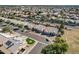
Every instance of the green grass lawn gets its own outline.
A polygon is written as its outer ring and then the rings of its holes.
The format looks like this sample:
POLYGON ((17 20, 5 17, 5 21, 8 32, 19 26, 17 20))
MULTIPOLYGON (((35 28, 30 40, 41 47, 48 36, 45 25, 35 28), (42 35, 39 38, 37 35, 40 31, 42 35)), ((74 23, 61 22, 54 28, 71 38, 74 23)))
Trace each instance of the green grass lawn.
POLYGON ((34 44, 36 42, 31 38, 27 38, 26 41, 28 44, 34 44))

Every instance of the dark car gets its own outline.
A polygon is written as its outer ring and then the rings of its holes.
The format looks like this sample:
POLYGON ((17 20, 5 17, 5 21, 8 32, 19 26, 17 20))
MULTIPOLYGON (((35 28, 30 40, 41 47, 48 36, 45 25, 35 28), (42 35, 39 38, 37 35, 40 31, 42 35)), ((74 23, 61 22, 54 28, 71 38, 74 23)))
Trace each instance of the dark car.
POLYGON ((49 41, 46 37, 46 41, 49 42, 49 41))

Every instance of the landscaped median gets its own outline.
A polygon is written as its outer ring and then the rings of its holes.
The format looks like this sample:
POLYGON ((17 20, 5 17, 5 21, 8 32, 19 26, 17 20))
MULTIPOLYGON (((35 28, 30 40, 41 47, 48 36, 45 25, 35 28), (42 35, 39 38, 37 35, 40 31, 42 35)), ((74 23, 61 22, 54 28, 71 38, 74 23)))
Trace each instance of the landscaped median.
POLYGON ((27 44, 31 44, 29 45, 36 43, 34 42, 36 41, 31 38, 27 38, 26 40, 27 44))

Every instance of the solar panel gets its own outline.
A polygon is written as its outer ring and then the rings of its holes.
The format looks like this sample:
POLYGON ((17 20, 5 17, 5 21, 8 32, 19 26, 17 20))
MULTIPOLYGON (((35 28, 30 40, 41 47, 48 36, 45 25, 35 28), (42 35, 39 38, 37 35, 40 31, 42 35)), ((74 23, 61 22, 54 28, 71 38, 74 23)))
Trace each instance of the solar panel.
POLYGON ((7 45, 9 46, 9 44, 10 46, 12 42, 11 41, 7 41, 6 44, 7 45))
POLYGON ((8 48, 14 45, 14 43, 10 41, 8 41, 5 43, 7 47, 8 48))

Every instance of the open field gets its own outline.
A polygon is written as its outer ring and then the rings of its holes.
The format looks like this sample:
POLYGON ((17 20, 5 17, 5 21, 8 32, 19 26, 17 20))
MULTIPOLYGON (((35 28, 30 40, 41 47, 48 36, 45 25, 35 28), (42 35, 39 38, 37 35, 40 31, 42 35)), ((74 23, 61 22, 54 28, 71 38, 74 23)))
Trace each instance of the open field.
POLYGON ((66 53, 72 54, 70 53, 75 54, 79 53, 79 29, 72 29, 71 31, 65 30, 64 38, 65 38, 69 46, 68 52, 66 53))

